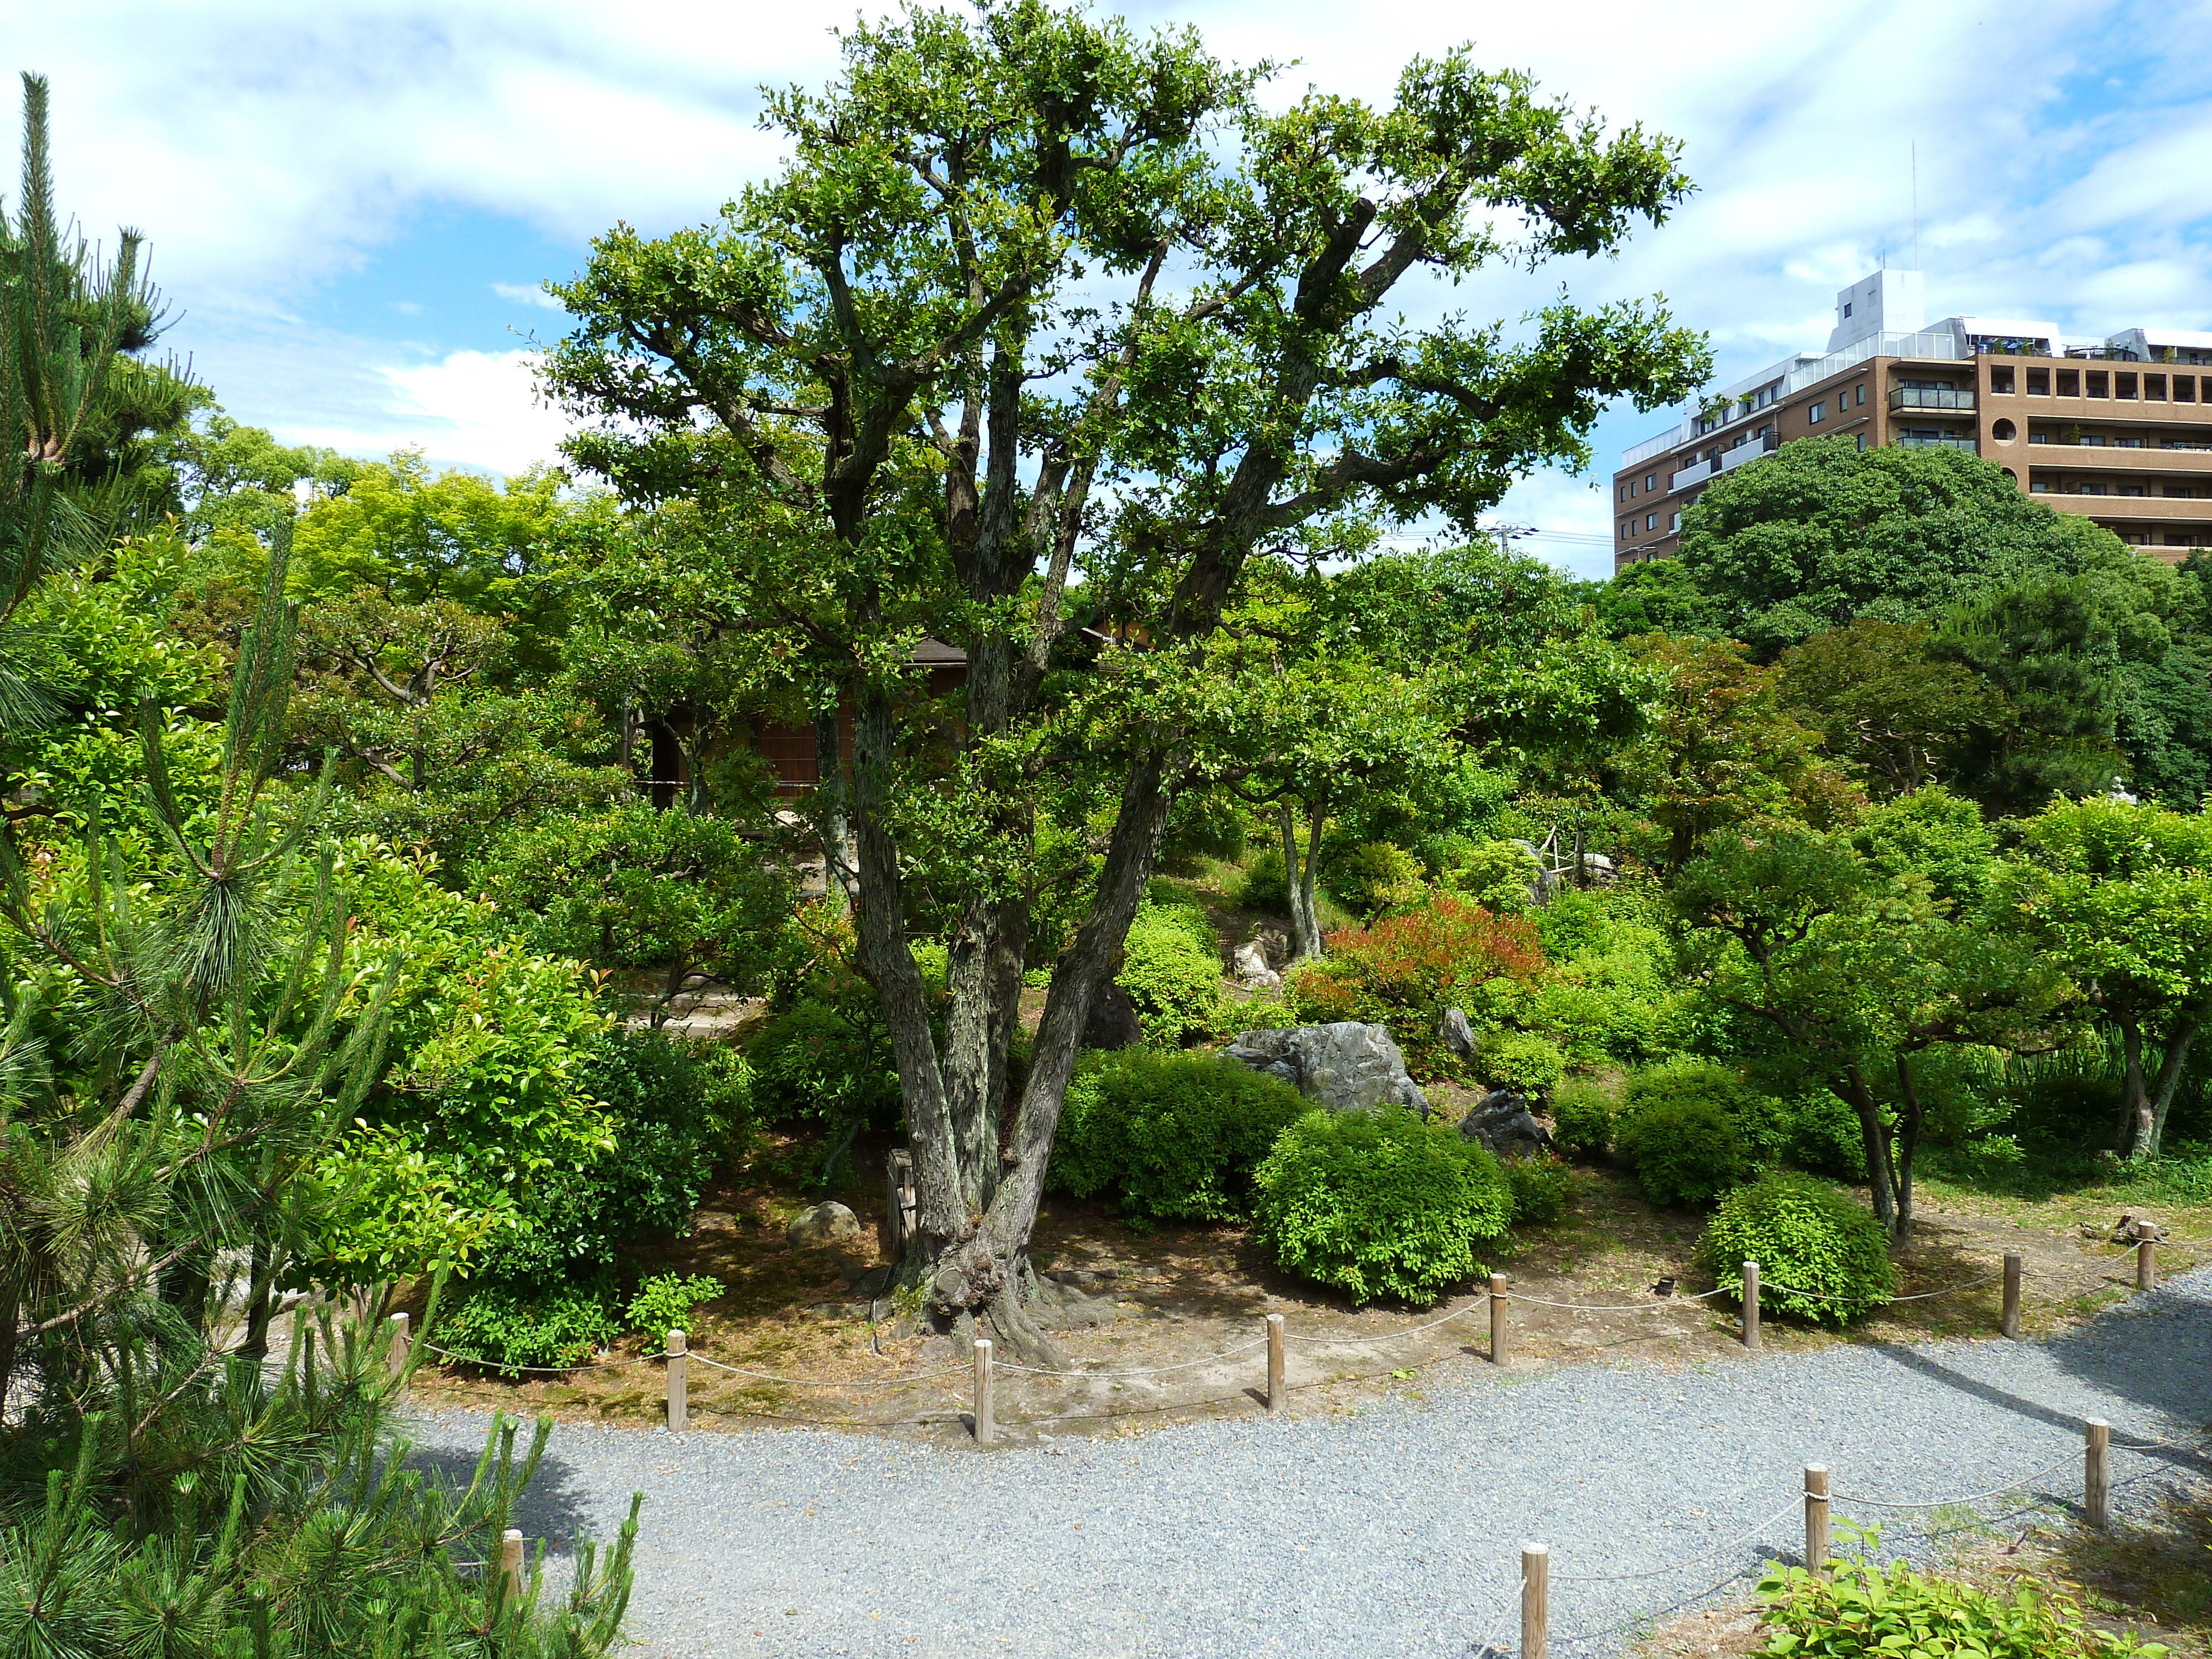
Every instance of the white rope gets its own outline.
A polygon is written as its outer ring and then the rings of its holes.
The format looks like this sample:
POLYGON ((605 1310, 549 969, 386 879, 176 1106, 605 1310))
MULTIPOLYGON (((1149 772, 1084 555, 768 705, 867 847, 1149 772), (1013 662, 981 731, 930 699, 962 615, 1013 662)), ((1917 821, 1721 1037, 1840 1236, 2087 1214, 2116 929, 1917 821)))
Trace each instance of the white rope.
POLYGON ((506 1363, 477 1356, 459 1354, 424 1341, 418 1345, 425 1351, 451 1362, 471 1364, 505 1372, 518 1372, 556 1376, 605 1369, 617 1369, 647 1363, 660 1356, 641 1356, 634 1358, 583 1363, 568 1366, 541 1367, 506 1363))
POLYGON ((1723 1293, 1729 1287, 1719 1285, 1707 1291, 1656 1300, 1648 1304, 1581 1304, 1547 1300, 1509 1291, 1506 1300, 1559 1310, 1595 1312, 1642 1312, 1662 1311, 1672 1305, 1701 1301, 1723 1293))
POLYGON ((960 1364, 926 1373, 893 1378, 865 1378, 848 1380, 789 1377, 725 1364, 695 1352, 686 1356, 719 1370, 787 1386, 836 1388, 870 1388, 905 1386, 967 1371, 970 1367, 960 1364))
POLYGON ((1565 1583, 1590 1583, 1620 1582, 1662 1577, 1697 1565, 1760 1538, 1778 1522, 1798 1510, 1798 1499, 1795 1498, 1747 1532, 1701 1553, 1659 1568, 1632 1572, 1585 1576, 1555 1575, 1552 1582, 1565 1583))
POLYGON ((1285 1332, 1285 1340, 1308 1346, 1357 1346, 1390 1341, 1425 1334, 1476 1310, 1486 1303, 1488 1292, 1476 1294, 1468 1304, 1438 1318, 1419 1326, 1373 1336, 1307 1336, 1285 1332))
POLYGON ((2002 1486, 1978 1492, 1938 1500, 1908 1503, 1879 1499, 1850 1493, 1835 1493, 1831 1495, 1831 1503, 1841 1503, 1902 1510, 1923 1510, 1953 1507, 2008 1495, 2021 1491, 2030 1484, 2074 1462, 2080 1453, 2071 1452, 2047 1466, 2002 1486))
POLYGON ((1201 1367, 1266 1345, 1267 1338, 1262 1337, 1200 1358, 1161 1366, 1111 1370, 1030 1367, 1009 1361, 994 1361, 994 1369, 1030 1375, 1067 1379, 1087 1378, 1108 1379, 1151 1376, 1201 1367))
POLYGON ((1976 1288, 1994 1282, 2004 1275, 2002 1270, 1984 1277, 1933 1291, 1901 1296, 1883 1297, 1856 1296, 1830 1296, 1789 1285, 1779 1281, 1761 1280, 1761 1291, 1770 1289, 1829 1304, 1863 1304, 1885 1306, 1936 1298, 1976 1288))

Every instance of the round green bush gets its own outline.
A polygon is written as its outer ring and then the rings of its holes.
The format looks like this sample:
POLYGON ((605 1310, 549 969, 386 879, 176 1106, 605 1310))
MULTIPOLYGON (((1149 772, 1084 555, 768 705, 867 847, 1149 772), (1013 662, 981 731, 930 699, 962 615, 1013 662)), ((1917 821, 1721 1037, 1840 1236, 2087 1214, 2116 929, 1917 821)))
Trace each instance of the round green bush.
POLYGON ((450 1314, 441 1311, 428 1334, 439 1347, 453 1356, 517 1376, 523 1367, 555 1368, 580 1364, 623 1333, 616 1310, 616 1291, 612 1271, 603 1269, 592 1276, 574 1278, 544 1287, 506 1281, 477 1279, 450 1314))
POLYGON ((771 1019, 745 1053, 754 1072, 752 1093, 763 1117, 776 1121, 823 1117, 839 1125, 856 1120, 884 1127, 896 1121, 902 1096, 887 1033, 871 1005, 856 997, 836 1005, 808 998, 771 1019))
POLYGON ((1513 1215, 1513 1194, 1498 1159, 1447 1126, 1425 1124, 1407 1110, 1388 1107, 1370 1111, 1309 1112, 1285 1130, 1257 1172, 1256 1237, 1280 1266, 1304 1278, 1346 1291, 1360 1304, 1384 1295, 1423 1306, 1483 1269, 1482 1255, 1498 1249, 1513 1215))
POLYGON ((1570 1079, 1553 1091, 1549 1104, 1554 1144, 1568 1157, 1587 1160, 1601 1158, 1611 1148, 1614 1127, 1614 1103, 1609 1092, 1601 1085, 1587 1079, 1570 1079))
POLYGON ((1636 1170, 1646 1196, 1656 1205, 1694 1207, 1707 1204, 1747 1177, 1751 1166, 1740 1133, 1718 1105, 1710 1100, 1668 1097, 1626 1114, 1615 1132, 1615 1147, 1636 1170))
POLYGON ((1124 963, 1116 981, 1129 995, 1148 1046, 1170 1049, 1212 1034, 1222 1002, 1223 975, 1218 943, 1206 915, 1194 906, 1157 903, 1148 899, 1139 905, 1124 944, 1124 963))
POLYGON ((1504 1167, 1513 1200, 1513 1221, 1516 1225, 1547 1223, 1558 1219, 1563 1212, 1573 1182, 1570 1170, 1556 1158, 1528 1158, 1507 1163, 1504 1167))
POLYGON ((1743 1261, 1756 1261, 1760 1267, 1762 1311, 1775 1310, 1841 1325, 1888 1303, 1895 1295, 1895 1275, 1881 1225, 1843 1188, 1809 1175, 1778 1170, 1724 1195, 1700 1240, 1698 1255, 1720 1283, 1741 1297, 1743 1261))
POLYGON ((1212 1055, 1130 1050, 1084 1057, 1068 1086, 1047 1176, 1048 1186, 1077 1197, 1109 1194, 1126 1215, 1139 1219, 1234 1220, 1248 1214, 1255 1171, 1283 1130, 1309 1109, 1297 1090, 1281 1080, 1212 1055))
POLYGON ((1350 909, 1364 920, 1419 904, 1427 891, 1422 864, 1411 853, 1390 842, 1376 841, 1358 843, 1331 861, 1326 874, 1330 890, 1350 909))
POLYGON ((1856 1112, 1833 1094, 1824 1089, 1809 1091, 1790 1103, 1790 1120, 1785 1151, 1789 1161, 1796 1167, 1844 1182, 1865 1181, 1868 1174, 1864 1134, 1856 1112))

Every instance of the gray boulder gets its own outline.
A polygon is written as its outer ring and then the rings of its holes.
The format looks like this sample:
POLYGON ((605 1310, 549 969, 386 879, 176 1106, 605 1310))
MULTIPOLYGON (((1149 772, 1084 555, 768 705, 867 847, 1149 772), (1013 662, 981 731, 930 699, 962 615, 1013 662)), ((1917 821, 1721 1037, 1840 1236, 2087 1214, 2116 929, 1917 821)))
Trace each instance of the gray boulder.
POLYGON ((1290 960, 1291 941, 1288 932, 1280 923, 1269 920, 1262 920, 1254 925, 1247 936, 1246 943, 1259 945, 1267 966, 1279 969, 1290 960))
POLYGON ((1331 1110, 1360 1109, 1393 1103, 1429 1116, 1430 1102, 1407 1073, 1402 1053, 1383 1026, 1346 1022, 1283 1030, 1244 1032, 1224 1052, 1226 1058, 1288 1081, 1308 1098, 1331 1110))
POLYGON ((806 1208, 793 1219, 787 1231, 787 1243, 794 1249, 808 1249, 857 1241, 862 1231, 855 1212, 840 1202, 829 1201, 806 1208))
POLYGON ((1463 1012, 1455 1006, 1445 1010, 1439 1019, 1437 1035, 1451 1052, 1462 1060, 1471 1063, 1476 1060, 1476 1042, 1470 1024, 1463 1012))
POLYGON ((1141 1041, 1140 1020, 1127 992, 1117 983, 1109 982, 1095 1000, 1082 1036, 1080 1047, 1110 1051, 1133 1046, 1141 1041))
POLYGON ((1551 1148, 1551 1137, 1533 1115, 1527 1097, 1516 1091, 1500 1088, 1487 1094, 1470 1109, 1459 1125, 1460 1133, 1508 1161, 1537 1156, 1551 1148))
POLYGON ((1232 956, 1232 970, 1240 982, 1249 988, 1258 989, 1272 989, 1279 988, 1282 977, 1269 964, 1263 944, 1255 939, 1239 946, 1232 956))

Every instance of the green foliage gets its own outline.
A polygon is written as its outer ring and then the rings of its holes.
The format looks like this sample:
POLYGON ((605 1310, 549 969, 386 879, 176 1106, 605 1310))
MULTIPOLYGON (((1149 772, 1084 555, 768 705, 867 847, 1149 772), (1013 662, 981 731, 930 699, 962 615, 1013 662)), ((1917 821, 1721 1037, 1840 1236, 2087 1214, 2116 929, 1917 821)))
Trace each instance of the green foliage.
POLYGON ((1289 915, 1288 881, 1284 856, 1279 846, 1263 846, 1239 876, 1231 893, 1232 901, 1241 908, 1277 916, 1289 915))
POLYGON ((1281 1267, 1311 1280, 1346 1291, 1359 1304, 1385 1296, 1422 1306, 1483 1269, 1485 1255, 1498 1251, 1513 1216, 1513 1193, 1498 1159, 1447 1126, 1425 1124, 1409 1111, 1388 1108, 1369 1112, 1309 1112, 1284 1131, 1257 1173, 1256 1237, 1281 1267))
POLYGON ((1538 1096, 1547 1095, 1565 1077, 1569 1059, 1557 1042, 1540 1034, 1511 1030, 1485 1031, 1478 1043, 1476 1065, 1490 1084, 1538 1096))
POLYGON ((684 1234, 717 1164, 742 1155, 751 1129, 751 1067, 739 1054, 712 1042, 674 1038, 647 1031, 617 1029, 590 1048, 577 1074, 579 1091, 601 1104, 608 1116, 614 1147, 595 1168, 597 1194, 610 1237, 684 1234))
POLYGON ((1863 1182, 1869 1178, 1863 1124, 1854 1110, 1829 1090, 1814 1088, 1790 1101, 1788 1130, 1783 1155, 1793 1166, 1844 1182, 1863 1182))
POLYGON ((1436 1034, 1439 1015, 1447 1006, 1460 1006, 1478 1026, 1488 1024, 1509 992, 1540 974, 1545 959, 1534 926, 1522 917, 1498 917, 1461 899, 1443 895, 1419 910, 1329 935, 1331 955, 1292 974, 1289 988, 1302 1019, 1315 1022, 1352 1021, 1387 1024, 1408 1056, 1409 1064, 1425 1076, 1448 1069, 1454 1064, 1436 1034))
POLYGON ((1895 1293, 1895 1274, 1883 1228, 1846 1190, 1808 1175, 1777 1170, 1724 1194, 1701 1237, 1698 1255, 1723 1285, 1741 1296, 1744 1261, 1759 1263, 1761 1308, 1841 1325, 1886 1304, 1895 1293))
POLYGON ((1193 905, 1159 903, 1148 900, 1139 905, 1127 937, 1124 963, 1115 981, 1130 996, 1148 1045, 1170 1049, 1213 1034, 1220 1019, 1223 975, 1218 943, 1206 913, 1193 905))
POLYGON ((1326 867, 1326 878, 1333 891, 1357 916, 1370 920, 1383 914, 1409 908, 1420 903, 1427 890, 1421 864, 1412 854, 1387 842, 1368 842, 1355 845, 1326 867))
POLYGON ((1759 1652, 1768 1659, 2164 1659, 2166 1647, 2093 1625, 2079 1601, 2039 1583, 2021 1581, 2002 1594, 1917 1572, 1904 1559, 1893 1559, 1885 1570, 1872 1558, 1880 1549, 1880 1529, 1838 1523, 1843 1540, 1864 1547, 1816 1570, 1772 1565, 1759 1583, 1765 1624, 1775 1632, 1759 1652))
POLYGON ((1710 1063, 1685 1060, 1644 1069, 1632 1075, 1614 1134, 1615 1147, 1637 1170, 1646 1194, 1654 1203, 1693 1207, 1710 1203, 1778 1153, 1787 1125, 1782 1103, 1752 1089, 1738 1073, 1710 1063))
POLYGON ((1515 1224, 1540 1224, 1557 1220, 1563 1213, 1574 1182, 1571 1170, 1555 1158, 1532 1158, 1505 1162, 1504 1167, 1512 1197, 1512 1218, 1515 1224))
POLYGON ((671 1328, 685 1328, 690 1311, 722 1296, 725 1286, 710 1276, 663 1273, 645 1278, 624 1314, 628 1328, 644 1336, 647 1352, 665 1352, 671 1328))
POLYGON ((1446 860, 1438 875, 1443 888, 1498 915, 1514 915, 1527 910, 1530 890, 1539 873, 1539 861, 1526 847, 1514 841, 1494 839, 1475 842, 1461 838, 1443 849, 1446 860))
POLYGON ((745 1051, 753 1073, 752 1093, 763 1120, 779 1121, 822 1118, 840 1125, 859 1123, 887 1126, 896 1121, 901 1097, 888 1037, 870 998, 854 994, 831 1003, 808 997, 772 1018, 745 1051))
POLYGON ((1570 1079, 1553 1090, 1548 1104, 1555 1144, 1567 1157, 1587 1161, 1602 1158, 1611 1148, 1614 1131, 1615 1103, 1612 1093, 1603 1085, 1590 1079, 1570 1079))
POLYGON ((1309 1109, 1297 1091, 1280 1080, 1213 1056, 1128 1050, 1085 1058, 1069 1086, 1047 1177, 1050 1188, 1081 1197, 1107 1194, 1126 1215, 1142 1220, 1181 1219, 1221 1221, 1242 1219, 1249 1211, 1255 1172, 1283 1130, 1309 1109))
POLYGON ((428 1328, 427 1338, 452 1356, 518 1376, 524 1369, 556 1370, 583 1363, 623 1334, 613 1273, 605 1269, 583 1279, 564 1279, 543 1285, 492 1279, 471 1285, 449 1314, 428 1328))

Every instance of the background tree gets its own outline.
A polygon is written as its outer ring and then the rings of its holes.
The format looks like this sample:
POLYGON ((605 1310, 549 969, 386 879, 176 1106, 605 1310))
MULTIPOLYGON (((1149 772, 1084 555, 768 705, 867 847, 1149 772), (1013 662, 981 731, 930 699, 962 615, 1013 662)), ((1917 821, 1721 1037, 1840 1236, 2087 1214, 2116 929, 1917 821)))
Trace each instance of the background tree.
POLYGON ((2167 1116, 2196 1038, 2212 1007, 2212 827, 2204 817, 2107 798, 2057 802, 2019 827, 2025 869, 2011 893, 2025 935, 2079 983, 2096 1016, 2117 1030, 2124 1043, 2124 1071, 2115 1145, 2124 1156, 2144 1160, 2159 1155, 2167 1116), (2156 1071, 2146 1071, 2146 1048, 2156 1051, 2156 1071))

